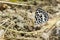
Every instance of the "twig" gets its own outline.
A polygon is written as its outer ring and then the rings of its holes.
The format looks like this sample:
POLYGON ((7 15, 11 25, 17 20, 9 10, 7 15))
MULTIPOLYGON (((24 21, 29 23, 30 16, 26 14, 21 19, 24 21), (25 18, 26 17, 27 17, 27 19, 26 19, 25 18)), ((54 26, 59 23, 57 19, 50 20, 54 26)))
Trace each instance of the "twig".
MULTIPOLYGON (((14 5, 18 5, 19 6, 20 5, 25 6, 29 6, 26 4, 22 4, 10 2, 2 1, 0 1, 0 3, 2 3, 14 5)), ((32 6, 31 4, 30 6, 32 6)))

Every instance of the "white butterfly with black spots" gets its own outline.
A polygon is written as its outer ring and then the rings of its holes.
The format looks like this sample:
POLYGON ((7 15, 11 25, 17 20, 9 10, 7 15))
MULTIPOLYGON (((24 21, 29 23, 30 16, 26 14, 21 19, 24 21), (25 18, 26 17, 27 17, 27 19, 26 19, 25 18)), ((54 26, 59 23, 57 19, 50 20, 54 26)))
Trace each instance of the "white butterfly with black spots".
POLYGON ((38 8, 35 13, 35 17, 36 21, 35 22, 36 24, 40 24, 41 22, 41 24, 47 22, 49 18, 48 14, 46 14, 48 13, 43 10, 44 9, 38 8))

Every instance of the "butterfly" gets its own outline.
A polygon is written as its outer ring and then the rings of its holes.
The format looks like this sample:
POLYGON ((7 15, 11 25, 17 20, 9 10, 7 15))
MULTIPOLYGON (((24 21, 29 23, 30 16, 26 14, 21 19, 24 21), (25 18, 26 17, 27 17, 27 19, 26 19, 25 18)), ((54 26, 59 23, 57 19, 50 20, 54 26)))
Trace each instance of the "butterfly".
POLYGON ((48 13, 43 10, 44 9, 38 8, 35 13, 35 19, 36 19, 35 23, 38 24, 47 22, 49 18, 48 13))

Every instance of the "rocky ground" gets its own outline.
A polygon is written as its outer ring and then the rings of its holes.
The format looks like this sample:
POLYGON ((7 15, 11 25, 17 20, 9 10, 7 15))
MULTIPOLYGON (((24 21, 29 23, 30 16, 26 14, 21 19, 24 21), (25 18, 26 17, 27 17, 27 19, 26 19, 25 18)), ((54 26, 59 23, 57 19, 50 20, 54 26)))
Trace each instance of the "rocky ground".
MULTIPOLYGON (((38 1, 34 1, 34 0, 33 1, 28 1, 28 2, 26 2, 24 1, 24 2, 20 2, 18 1, 18 3, 22 4, 23 5, 9 4, 8 2, 7 4, 4 3, 4 4, 2 4, 0 3, 0 25, 1 27, 0 28, 1 30, 3 30, 4 33, 4 37, 6 40, 41 40, 40 33, 37 34, 37 31, 40 30, 44 25, 48 25, 48 23, 40 24, 38 26, 37 25, 35 25, 35 13, 37 8, 41 8, 47 12, 49 16, 49 20, 48 21, 51 19, 52 20, 54 21, 53 18, 55 18, 55 17, 60 17, 60 0, 38 0, 38 1), (35 31, 35 33, 33 33, 35 31), (23 4, 24 4, 24 5, 23 4), (26 5, 25 5, 26 4, 26 5)), ((57 23, 53 24, 55 26, 59 27, 60 25, 59 24, 60 24, 60 21, 57 21, 57 23), (55 25, 55 24, 57 24, 55 25)), ((44 40, 44 38, 41 39, 44 40)), ((59 19, 60 19, 60 18, 59 19)), ((3 34, 2 34, 3 35, 3 34)), ((53 34, 52 34, 53 35, 53 34)), ((52 40, 52 39, 51 39, 52 40)), ((58 40, 58 39, 57 39, 58 40)))

